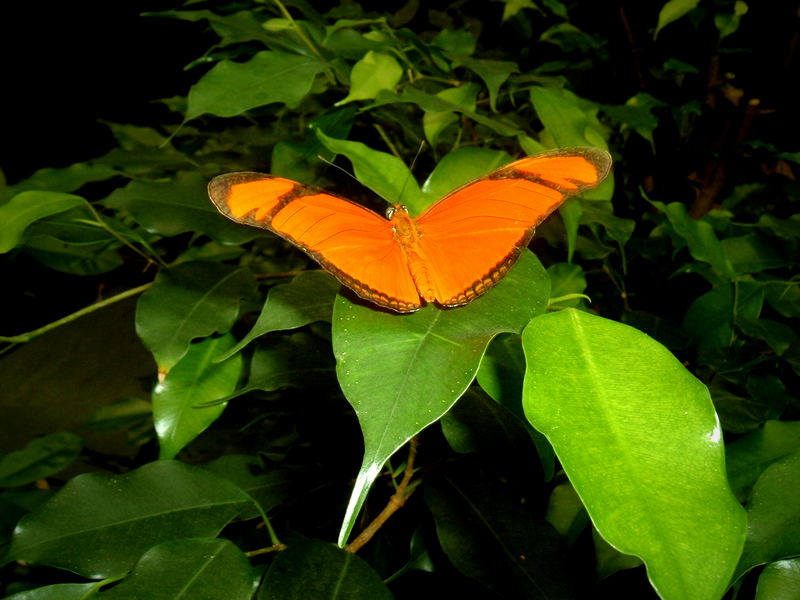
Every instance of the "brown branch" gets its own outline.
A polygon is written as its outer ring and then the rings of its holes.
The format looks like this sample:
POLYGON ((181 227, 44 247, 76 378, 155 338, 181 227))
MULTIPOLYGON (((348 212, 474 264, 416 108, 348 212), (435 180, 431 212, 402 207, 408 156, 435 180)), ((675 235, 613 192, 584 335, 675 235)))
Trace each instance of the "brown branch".
POLYGON ((624 30, 630 48, 633 67, 638 84, 639 89, 643 91, 647 90, 647 83, 642 65, 642 61, 641 57, 642 53, 641 47, 637 41, 636 37, 628 19, 624 6, 618 6, 618 14, 624 30))
POLYGON ((409 446, 409 451, 405 470, 402 479, 395 492, 390 498, 386 506, 376 518, 349 544, 344 548, 348 552, 355 553, 368 542, 390 517, 393 514, 404 505, 417 486, 409 487, 415 470, 414 465, 417 449, 417 437, 410 439, 409 446))

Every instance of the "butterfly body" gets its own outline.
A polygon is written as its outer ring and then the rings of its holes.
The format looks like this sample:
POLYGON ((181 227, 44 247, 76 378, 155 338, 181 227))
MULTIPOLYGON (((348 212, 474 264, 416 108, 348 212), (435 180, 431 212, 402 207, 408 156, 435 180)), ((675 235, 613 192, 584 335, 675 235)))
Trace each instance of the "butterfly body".
POLYGON ((434 302, 444 307, 457 307, 477 298, 502 279, 530 241, 536 226, 571 196, 598 185, 610 169, 611 159, 607 152, 589 147, 557 150, 522 159, 455 190, 413 219, 402 205, 395 205, 387 211, 388 219, 343 198, 287 179, 250 172, 225 174, 214 178, 209 185, 209 196, 220 211, 233 220, 270 230, 298 246, 358 295, 378 305, 402 313, 417 311, 426 302, 434 302))

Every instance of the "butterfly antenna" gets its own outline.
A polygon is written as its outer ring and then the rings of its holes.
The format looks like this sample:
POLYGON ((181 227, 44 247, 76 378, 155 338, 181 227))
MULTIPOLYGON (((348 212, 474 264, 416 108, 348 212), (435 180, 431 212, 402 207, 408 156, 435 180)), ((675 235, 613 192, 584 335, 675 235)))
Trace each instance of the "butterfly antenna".
POLYGON ((351 173, 342 167, 329 160, 325 158, 321 155, 317 155, 318 160, 326 164, 339 170, 355 181, 358 181, 356 177, 351 173))
POLYGON ((412 176, 417 161, 419 157, 424 149, 426 145, 425 140, 422 140, 416 153, 410 165, 408 174, 402 186, 400 191, 399 198, 402 201, 403 196, 409 180, 412 176))

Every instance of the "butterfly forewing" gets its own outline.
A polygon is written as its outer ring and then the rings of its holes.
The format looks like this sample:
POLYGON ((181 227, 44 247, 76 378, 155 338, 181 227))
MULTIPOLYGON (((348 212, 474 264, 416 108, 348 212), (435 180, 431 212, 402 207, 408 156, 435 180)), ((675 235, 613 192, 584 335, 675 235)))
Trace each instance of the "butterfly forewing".
POLYGON ((215 178, 209 186, 209 195, 216 206, 232 220, 264 228, 276 233, 301 248, 348 287, 362 297, 382 306, 401 312, 410 312, 418 309, 422 303, 408 269, 405 256, 393 237, 389 222, 375 213, 347 200, 289 180, 252 173, 233 173, 215 178))
POLYGON ((461 305, 484 293, 502 278, 532 237, 536 226, 561 205, 565 199, 597 184, 605 177, 610 166, 610 158, 606 152, 593 149, 557 150, 520 160, 460 188, 443 198, 418 217, 417 223, 429 272, 435 274, 436 300, 447 307, 461 305))

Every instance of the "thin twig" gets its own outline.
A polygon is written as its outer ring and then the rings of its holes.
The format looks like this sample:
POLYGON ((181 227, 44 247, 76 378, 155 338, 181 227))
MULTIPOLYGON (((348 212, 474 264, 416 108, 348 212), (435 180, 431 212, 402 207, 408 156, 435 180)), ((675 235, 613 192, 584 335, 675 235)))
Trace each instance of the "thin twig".
POLYGON ((356 539, 345 547, 347 552, 355 553, 369 541, 392 514, 402 507, 414 491, 416 489, 416 485, 409 487, 413 476, 415 472, 414 465, 417 449, 417 437, 410 439, 409 446, 409 452, 403 477, 395 492, 390 498, 386 506, 376 518, 360 533, 356 539))
POLYGON ((85 307, 58 320, 37 329, 15 336, 0 336, 0 342, 19 343, 25 343, 49 331, 109 305, 143 292, 151 286, 152 282, 125 291, 114 296, 85 307))

